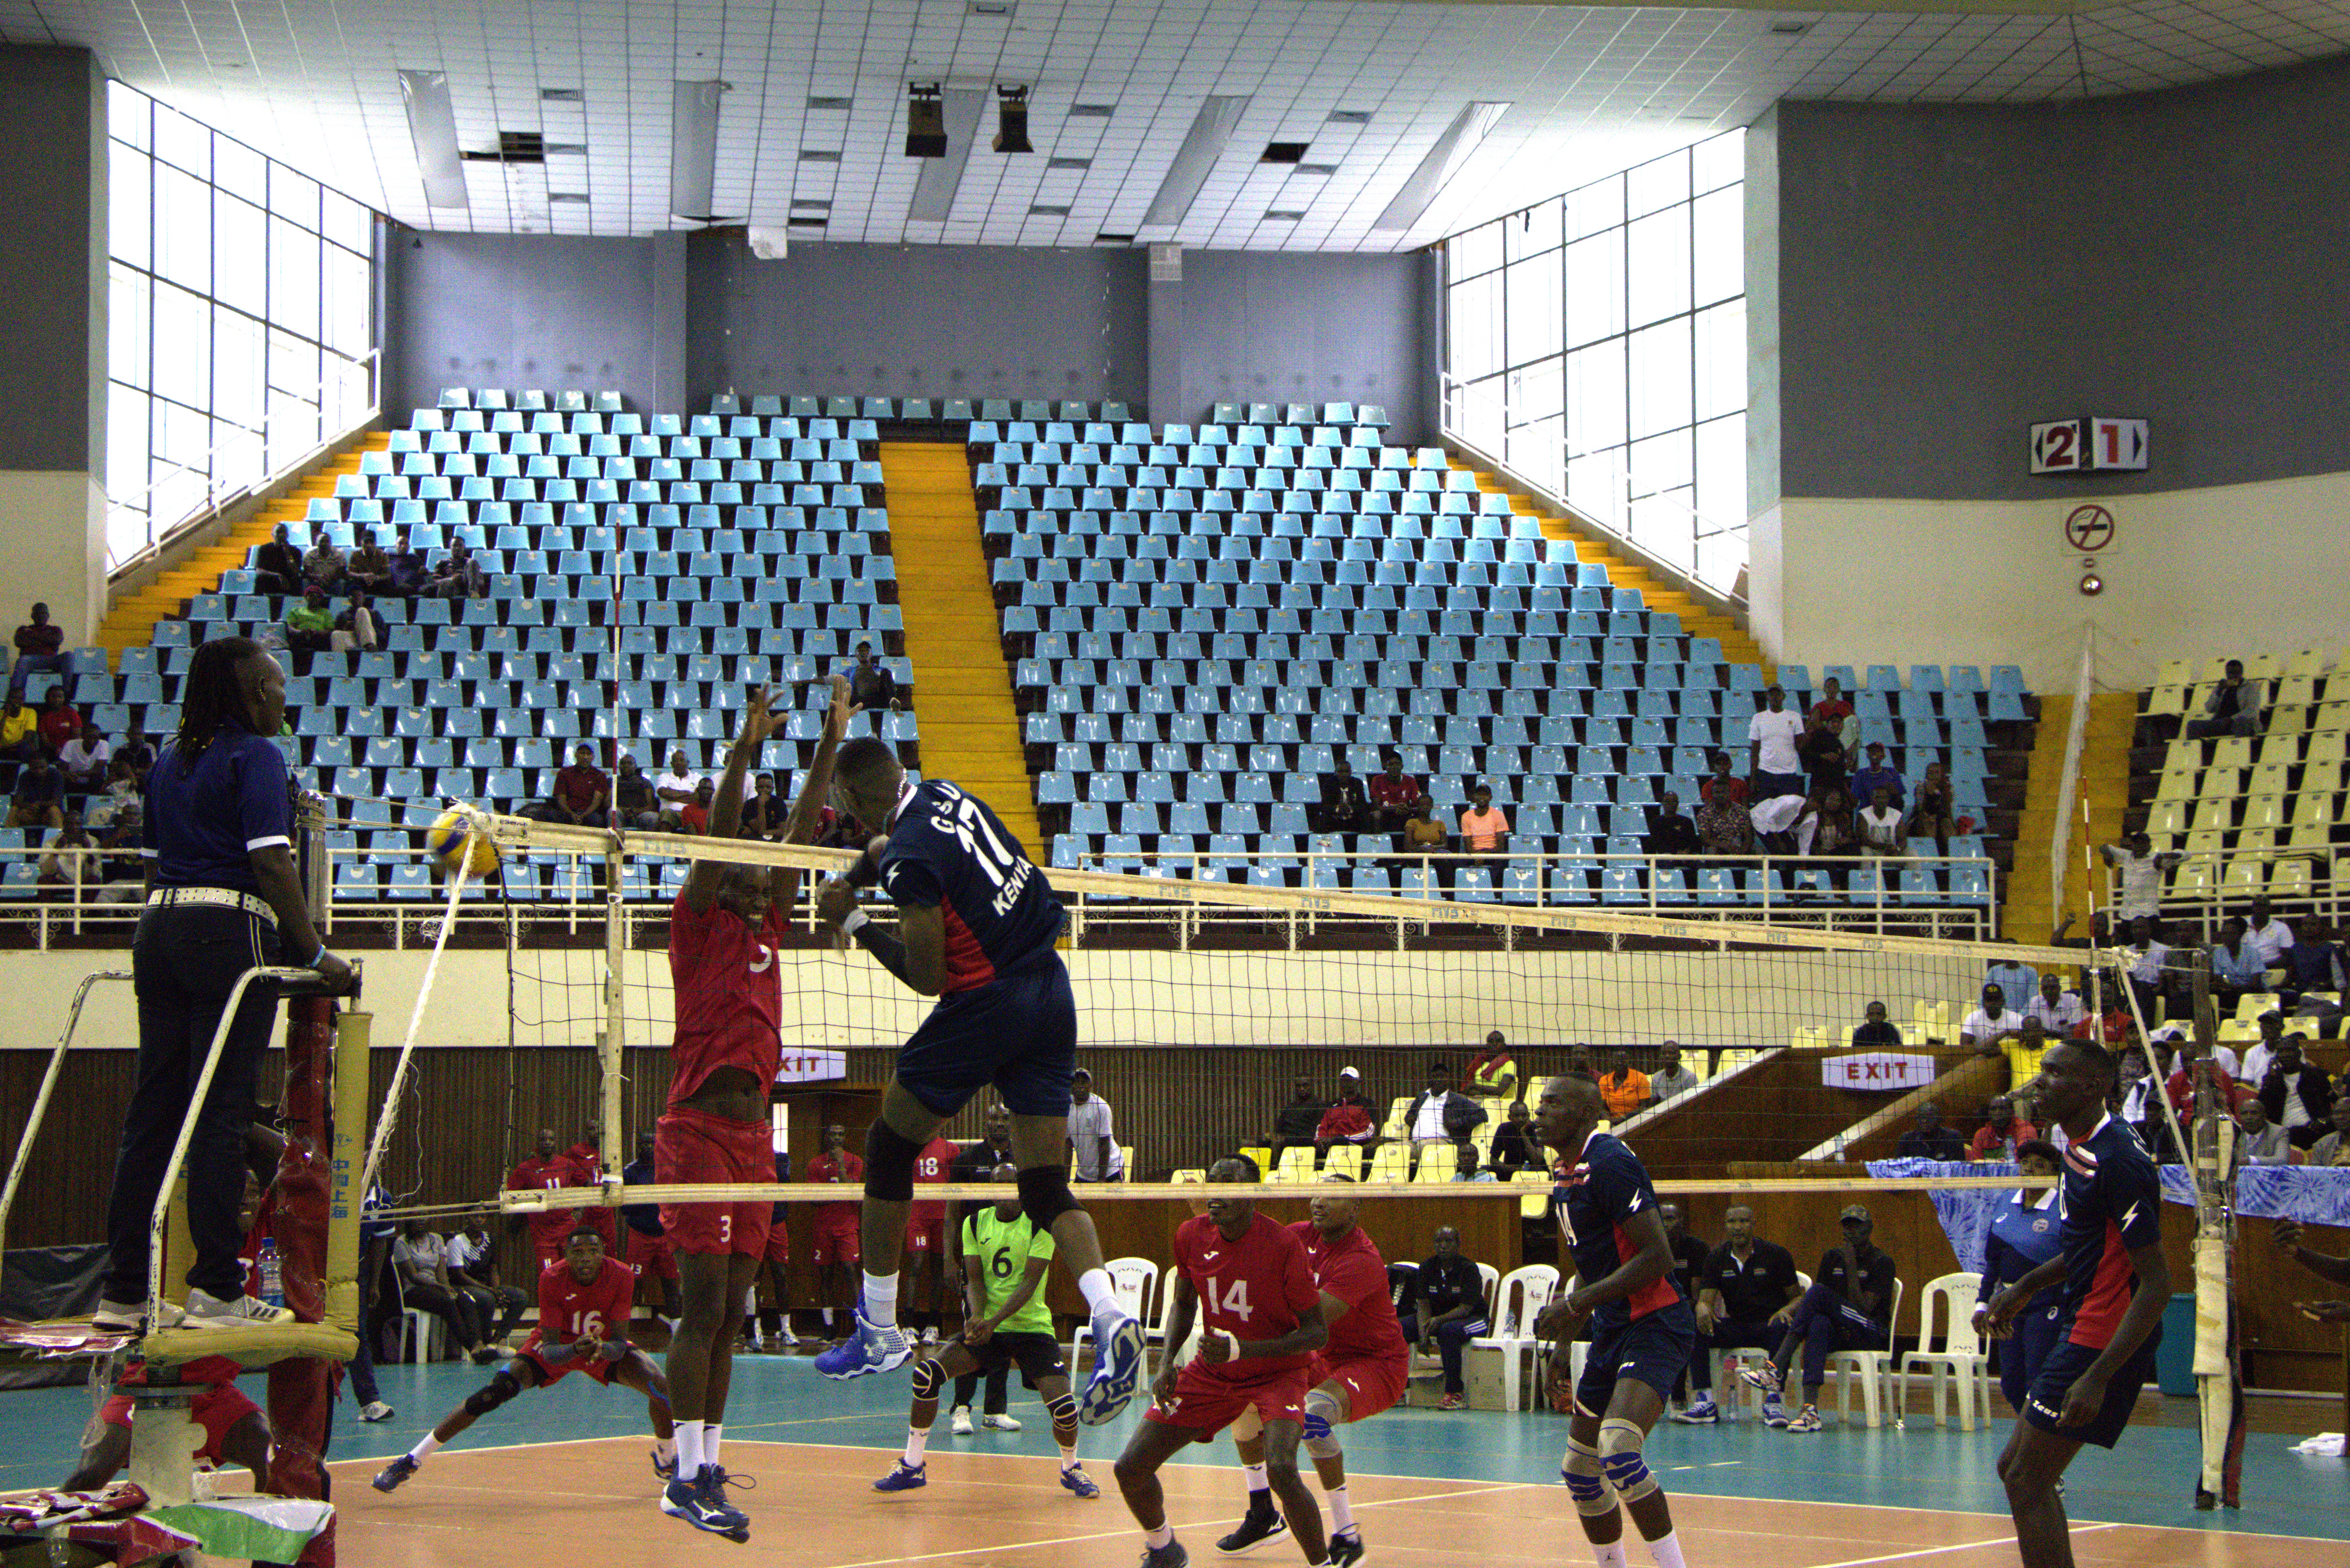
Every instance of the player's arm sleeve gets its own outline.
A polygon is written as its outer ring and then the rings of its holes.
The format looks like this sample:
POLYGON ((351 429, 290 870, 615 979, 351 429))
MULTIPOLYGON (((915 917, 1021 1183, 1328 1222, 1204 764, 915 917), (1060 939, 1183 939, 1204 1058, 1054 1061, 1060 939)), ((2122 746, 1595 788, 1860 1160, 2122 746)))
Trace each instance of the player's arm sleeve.
POLYGON ((1035 1232, 1029 1248, 1028 1256, 1032 1262, 1048 1262, 1055 1256, 1055 1243, 1050 1230, 1040 1230, 1035 1232))
POLYGON ((899 907, 936 908, 945 900, 939 871, 927 854, 912 846, 901 847, 893 842, 881 867, 881 887, 889 898, 899 907))
POLYGON ((2149 1158, 2130 1158, 2116 1175, 2119 1178, 2109 1189, 2109 1217, 2120 1234, 2123 1246, 2132 1251, 2159 1243, 2162 1199, 2158 1172, 2149 1158))
POLYGON ((538 1292, 538 1323, 534 1336, 542 1340, 560 1332, 564 1293, 562 1282, 564 1270, 546 1269, 541 1272, 538 1292))
POLYGON ((284 758, 273 742, 250 748, 239 760, 239 805, 240 826, 248 852, 272 846, 291 846, 292 808, 284 758))
POLYGON ((1348 1311, 1360 1309, 1387 1295, 1388 1287, 1385 1270, 1366 1255, 1357 1253, 1347 1258, 1336 1274, 1324 1280, 1321 1288, 1340 1301, 1348 1311))

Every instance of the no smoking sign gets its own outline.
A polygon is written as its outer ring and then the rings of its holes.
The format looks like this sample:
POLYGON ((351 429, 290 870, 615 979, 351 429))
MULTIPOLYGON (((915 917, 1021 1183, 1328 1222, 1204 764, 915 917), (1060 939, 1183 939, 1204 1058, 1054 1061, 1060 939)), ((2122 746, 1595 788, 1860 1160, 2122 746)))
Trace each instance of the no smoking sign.
POLYGON ((2095 555, 2107 548, 2114 540, 2116 525, 2113 514, 2104 504, 2085 504, 2072 509, 2064 518, 2064 530, 2068 554, 2083 556, 2095 555))

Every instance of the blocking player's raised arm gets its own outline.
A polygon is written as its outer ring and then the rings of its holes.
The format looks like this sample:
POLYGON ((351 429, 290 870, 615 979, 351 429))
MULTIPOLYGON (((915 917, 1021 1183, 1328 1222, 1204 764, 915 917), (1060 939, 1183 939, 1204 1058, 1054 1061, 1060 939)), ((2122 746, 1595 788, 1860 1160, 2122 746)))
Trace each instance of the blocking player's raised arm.
POLYGON ((817 749, 788 814, 781 840, 788 844, 812 843, 830 793, 837 753, 850 719, 862 710, 851 701, 847 678, 835 674, 830 680, 830 703, 817 749))
MULTIPOLYGON (((746 705, 736 738, 731 745, 723 774, 714 794, 709 823, 709 836, 732 840, 739 836, 744 779, 751 763, 774 731, 777 721, 771 711, 773 689, 763 687, 754 692, 746 705)), ((730 867, 724 861, 696 860, 682 895, 689 908, 697 915, 708 912, 730 867)))

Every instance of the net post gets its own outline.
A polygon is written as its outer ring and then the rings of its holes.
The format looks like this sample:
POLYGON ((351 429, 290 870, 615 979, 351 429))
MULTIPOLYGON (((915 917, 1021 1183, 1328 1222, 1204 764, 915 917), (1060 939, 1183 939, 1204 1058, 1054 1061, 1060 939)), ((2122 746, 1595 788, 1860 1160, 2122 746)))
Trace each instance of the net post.
POLYGON ((616 844, 604 854, 607 889, 605 974, 604 981, 605 1023, 598 1043, 600 1085, 599 1117, 602 1165, 607 1172, 618 1173, 628 1158, 621 1135, 625 1027, 625 959, 628 947, 627 910, 621 898, 623 854, 616 844))
MULTIPOLYGON (((301 996, 289 1000, 286 1034, 286 1069, 282 1111, 287 1134, 276 1183, 276 1239, 279 1246, 286 1303, 301 1323, 323 1322, 330 1272, 329 1241, 333 1226, 328 1168, 330 1044, 337 1037, 336 1003, 329 996, 301 996)), ((274 1441, 267 1490, 279 1496, 322 1499, 327 1495, 323 1455, 327 1449, 335 1366, 315 1357, 296 1357, 272 1363, 267 1373, 267 1406, 274 1441)), ((313 1542, 302 1561, 330 1568, 335 1555, 331 1530, 313 1542)), ((356 1246, 357 1222, 354 1204, 342 1227, 356 1246)), ((356 1251, 349 1271, 356 1292, 356 1251)))
POLYGON ((359 1333, 359 1218, 365 1197, 359 1181, 366 1160, 372 1016, 366 1012, 343 1012, 337 1023, 332 1075, 332 1162, 328 1210, 324 1309, 326 1322, 359 1333))

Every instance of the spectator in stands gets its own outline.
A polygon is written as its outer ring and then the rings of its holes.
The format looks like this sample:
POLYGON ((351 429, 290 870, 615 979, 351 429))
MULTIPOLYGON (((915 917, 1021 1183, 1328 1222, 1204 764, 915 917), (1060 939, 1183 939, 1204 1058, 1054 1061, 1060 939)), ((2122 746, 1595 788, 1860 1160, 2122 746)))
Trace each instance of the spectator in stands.
POLYGON ((655 793, 660 802, 661 826, 667 831, 682 831, 682 810, 695 801, 698 787, 704 780, 691 769, 683 748, 673 748, 669 762, 669 770, 656 781, 655 793))
POLYGON ((2116 913, 2120 919, 2154 919, 2158 915, 2164 873, 2182 861, 2183 856, 2174 852, 2153 853, 2150 836, 2142 831, 2127 835, 2122 842, 2101 845, 2099 854, 2106 864, 2120 872, 2116 913))
POLYGON ((1842 783, 1823 784, 1807 794, 1788 830, 1794 837, 1797 853, 1809 857, 1845 858, 1852 856, 1857 845, 1853 801, 1842 783))
MULTIPOLYGON (((1424 793, 1417 797, 1412 814, 1404 824, 1401 836, 1401 847, 1411 857, 1442 856, 1449 851, 1451 836, 1443 822, 1437 815, 1430 797, 1424 793)), ((1438 861, 1435 869, 1449 882, 1449 863, 1438 861)))
POLYGON ((2306 1163, 2313 1166, 2330 1168, 2350 1166, 2350 1095, 2340 1095, 2334 1100, 2331 1112, 2331 1128, 2310 1147, 2306 1163))
POLYGON ((1691 1404, 1679 1419, 1690 1424, 1711 1424, 1720 1417, 1711 1395, 1712 1359, 1716 1354, 1743 1348, 1771 1348, 1777 1338, 1773 1321, 1794 1304, 1803 1293, 1792 1255, 1785 1248, 1755 1237, 1752 1207, 1742 1202, 1731 1204, 1724 1212, 1726 1240, 1710 1252, 1697 1279, 1695 1311, 1697 1335, 1688 1368, 1692 1389, 1691 1404))
MULTIPOLYGON (((1286 1148, 1313 1146, 1315 1142, 1315 1132, 1330 1106, 1316 1096, 1310 1080, 1302 1076, 1295 1080, 1293 1098, 1277 1111, 1269 1145, 1269 1169, 1278 1168, 1286 1148)), ((1321 1168, 1324 1151, 1316 1149, 1315 1168, 1321 1168)))
POLYGON ((1093 1080, 1088 1069, 1076 1068, 1071 1079, 1071 1105, 1067 1116, 1067 1140, 1074 1156, 1073 1179, 1087 1182, 1117 1182, 1125 1179, 1125 1153, 1115 1139, 1111 1107, 1093 1088, 1093 1080))
POLYGON ((1906 806, 1907 784, 1901 774, 1887 763, 1887 748, 1882 742, 1869 742, 1866 747, 1866 763, 1855 772, 1851 783, 1856 798, 1874 801, 1875 791, 1881 788, 1889 792, 1889 798, 1898 810, 1906 806))
POLYGON ((2007 1037, 2022 1033, 2023 1015, 2007 1005, 2005 990, 1997 983, 1986 983, 1981 990, 1980 1007, 1967 1014, 1961 1024, 1961 1044, 1987 1056, 2000 1054, 1999 1044, 2007 1037))
POLYGON ((1797 752, 1807 784, 1813 792, 1826 787, 1846 788, 1850 776, 1848 744, 1836 723, 1818 716, 1816 709, 1798 742, 1797 752))
POLYGON ((2015 1114, 2013 1100, 2002 1094, 1989 1101, 1985 1108, 1985 1125, 1977 1130, 1968 1145, 1967 1158, 1973 1161, 1994 1160, 2012 1162, 2016 1147, 2039 1136, 2036 1128, 2015 1114))
POLYGON ((1865 1007, 1863 1023, 1854 1028, 1849 1042, 1853 1048, 1866 1050, 1898 1050, 1905 1043, 1899 1029, 1889 1022, 1887 1007, 1881 1000, 1871 1000, 1865 1007))
POLYGON ((432 575, 424 553, 413 545, 404 535, 391 556, 391 579, 384 592, 395 597, 411 599, 423 596, 427 591, 432 575))
POLYGON ((1659 1049, 1659 1069, 1648 1075, 1653 1104, 1661 1104, 1695 1089, 1701 1081, 1695 1073, 1682 1065, 1682 1051, 1676 1041, 1667 1040, 1659 1049))
POLYGON ((1824 1253, 1810 1291, 1773 1316, 1772 1323, 1783 1328, 1783 1335, 1767 1367, 1745 1369, 1741 1375, 1764 1390, 1766 1423, 1796 1432, 1817 1431, 1821 1425, 1816 1405, 1828 1355, 1838 1349, 1888 1348, 1895 1264, 1891 1255, 1873 1246, 1869 1210, 1856 1203, 1845 1208, 1840 1217, 1842 1241, 1824 1253), (1792 1419, 1783 1415, 1780 1395, 1799 1350, 1802 1355, 1803 1407, 1792 1419))
POLYGON ((302 553, 291 544, 287 524, 280 524, 274 528, 271 540, 258 547, 255 553, 255 592, 263 594, 286 596, 296 593, 302 581, 302 553))
POLYGON ((2264 682, 2246 680, 2242 661, 2230 659, 2225 665, 2223 679, 2214 685, 2202 705, 2202 716, 2189 722, 2188 735, 2195 740, 2215 735, 2254 735, 2260 732, 2261 713, 2265 704, 2264 682))
POLYGON ((1914 796, 1906 837, 1930 837, 1936 842, 1938 857, 1949 855, 1949 840, 1958 832, 1952 788, 1942 763, 1937 762, 1929 763, 1914 796))
MULTIPOLYGON (((451 1286, 472 1300, 487 1342, 494 1349, 504 1345, 531 1302, 524 1291, 503 1283, 498 1268, 498 1247, 482 1214, 469 1215, 461 1230, 449 1239, 446 1258, 451 1286)), ((650 1169, 644 1179, 651 1180, 650 1169)))
POLYGON ((1506 1119, 1496 1127, 1491 1148, 1492 1162, 1500 1180, 1510 1180, 1522 1169, 1542 1170, 1547 1168, 1547 1161, 1527 1105, 1521 1099, 1509 1105, 1506 1119))
POLYGON ((1359 1071, 1351 1065, 1341 1069, 1338 1096, 1324 1114, 1315 1131, 1317 1166, 1326 1158, 1331 1147, 1343 1141, 1368 1150, 1378 1143, 1379 1124, 1376 1107, 1363 1094, 1359 1071))
POLYGON ((1321 799, 1314 815, 1318 815, 1318 822, 1309 821, 1314 831, 1320 833, 1356 834, 1360 832, 1369 824, 1367 799, 1361 781, 1354 775, 1349 759, 1341 754, 1335 759, 1332 771, 1319 776, 1321 799))
POLYGON ((1489 1183, 1498 1182, 1499 1179, 1492 1169, 1481 1168, 1481 1154, 1473 1142, 1464 1142, 1458 1147, 1455 1173, 1451 1180, 1457 1182, 1489 1183))
POLYGON ((1607 1070, 1598 1077, 1597 1083, 1611 1122, 1620 1122, 1646 1108, 1655 1102, 1648 1075, 1632 1065, 1628 1053, 1618 1047, 1607 1053, 1607 1070))
POLYGON ((2282 1040, 2282 1013, 2272 1009, 2259 1014, 2255 1021, 2259 1038, 2243 1053, 2238 1076, 2246 1086, 2257 1091, 2274 1060, 2276 1049, 2282 1040))
POLYGON ((1714 751, 1709 755, 1710 775, 1700 784, 1700 798, 1701 805, 1723 800, 1737 804, 1745 804, 1751 796, 1746 782, 1732 773, 1732 759, 1726 751, 1714 751))
POLYGON ((2001 1042, 2000 1052, 2008 1060, 2010 1087, 2019 1092, 2037 1075, 2046 1051, 2064 1037, 2049 1035, 2038 1015, 2025 1013, 2020 1033, 2001 1042))
POLYGON ((23 763, 41 753, 37 711, 25 704, 20 694, 11 691, 0 707, 0 759, 23 763))
POLYGON ((52 831, 42 844, 43 852, 37 865, 37 881, 44 886, 56 887, 94 885, 100 881, 101 865, 96 854, 99 845, 87 830, 81 812, 69 809, 63 812, 61 826, 52 831))
POLYGON ((1754 853, 1755 838, 1742 780, 1721 776, 1729 761, 1726 754, 1717 753, 1717 774, 1701 786, 1702 798, 1694 819, 1703 854, 1718 861, 1730 862, 1754 853))
POLYGON ((618 760, 613 799, 617 826, 650 831, 658 826, 661 815, 661 803, 631 754, 622 753, 618 760))
POLYGON ((1440 1061, 1429 1067, 1425 1087, 1410 1103, 1405 1117, 1406 1137, 1412 1146, 1412 1167, 1416 1170, 1420 1150, 1436 1144, 1456 1144, 1467 1138, 1473 1128, 1487 1119, 1486 1112, 1474 1099, 1455 1091, 1453 1070, 1440 1061))
POLYGON ((2294 931, 2287 922, 2274 915, 2271 901, 2264 893, 2253 900, 2246 921, 2248 937, 2259 950, 2264 969, 2289 968, 2289 954, 2295 945, 2294 931))
POLYGON ((2088 1023, 2087 1011, 2078 993, 2064 989, 2061 976, 2052 971, 2040 975, 2037 991, 2022 1009, 2027 1018, 2036 1018, 2048 1036, 2058 1040, 2074 1037, 2075 1031, 2088 1023))
POLYGON ((1804 795, 1805 788, 1797 744, 1805 729, 1801 716, 1786 709, 1784 689, 1773 684, 1765 693, 1766 706, 1752 716, 1748 728, 1751 798, 1757 802, 1788 794, 1804 795))
POLYGON ((2138 1012, 2149 1021, 2158 1022, 2167 1017, 2167 998, 2174 984, 2168 967, 2172 950, 2159 940, 2159 924, 2148 916, 2138 916, 2131 920, 2128 944, 2123 950, 2128 964, 2126 978, 2135 996, 2138 1012))
POLYGON ((2012 960, 1994 959, 1987 962, 1983 979, 1985 983, 1999 985, 2004 996, 2012 1000, 2029 999, 2036 993, 2040 985, 2040 973, 2034 967, 2012 960))
POLYGON ((780 838, 787 812, 785 803, 776 794, 774 774, 764 771, 754 775, 754 793, 743 802, 741 819, 740 837, 774 842, 780 838))
POLYGON ((1421 1355, 1438 1355, 1444 1369, 1440 1409, 1457 1410, 1465 1407, 1464 1354, 1469 1340, 1487 1331, 1487 1304, 1482 1276, 1474 1262, 1461 1254, 1458 1231, 1449 1225, 1435 1231, 1432 1254, 1417 1271, 1398 1314, 1403 1335, 1421 1355))
POLYGON ((857 661, 850 679, 852 704, 869 712, 878 713, 897 709, 899 705, 899 691, 894 676, 889 669, 879 661, 870 642, 859 642, 857 651, 857 661))
MULTIPOLYGON (((2183 1122, 2192 1121, 2198 1098, 2195 1083, 2198 1064, 2203 1060, 2203 1050, 2189 1028, 2174 1024, 2157 1031, 2153 1042, 2158 1051, 2168 1054, 2162 1064, 2168 1096, 2183 1122)), ((2230 1106, 2238 1097, 2232 1070, 2236 1059, 2221 1046, 2213 1052, 2210 1064, 2219 1097, 2230 1106)))
POLYGON ((102 903, 130 903, 142 901, 145 896, 145 857, 143 854, 143 803, 135 793, 114 806, 110 819, 99 835, 99 847, 106 852, 100 872, 105 886, 96 898, 102 903))
POLYGON ((2246 922, 2241 918, 2229 918, 2220 928, 2220 940, 2208 950, 2210 992, 2222 1017, 2232 1016, 2241 998, 2248 994, 2265 994, 2267 964, 2257 945, 2250 940, 2246 922))
POLYGON ((448 1274, 446 1242, 420 1217, 405 1220, 400 1237, 393 1243, 392 1257, 403 1310, 425 1310, 446 1322, 463 1354, 481 1365, 499 1358, 496 1351, 484 1343, 478 1302, 454 1288, 448 1274))
POLYGON ((115 747, 115 755, 129 762, 137 778, 142 781, 155 761, 155 751, 146 735, 140 719, 133 718, 129 722, 124 740, 115 747))
POLYGON ((710 817, 714 800, 714 789, 712 780, 705 776, 698 781, 692 798, 677 808, 678 832, 705 836, 709 831, 710 817))
POLYGON ((1502 1032, 1492 1029, 1485 1038, 1483 1049, 1471 1060, 1469 1069, 1469 1093, 1482 1098, 1509 1100, 1515 1098, 1521 1079, 1519 1068, 1502 1032))
POLYGON ((2264 1105, 2268 1120, 2283 1128, 2296 1147, 2309 1148, 2327 1130, 2339 1096, 2324 1069, 2304 1060, 2304 1036, 2294 1033, 2282 1036, 2257 1083, 2257 1095, 2264 1105))
POLYGON ((1376 831, 1401 835, 1418 809, 1423 793, 1420 780, 1403 772, 1401 757, 1392 752, 1386 755, 1382 771, 1369 782, 1368 794, 1376 831))
POLYGON ((284 618, 283 629, 286 646, 294 658, 296 673, 307 670, 311 656, 329 650, 334 622, 326 590, 314 583, 306 587, 302 600, 290 606, 284 618))
POLYGON ((1471 805, 1461 812, 1458 825, 1463 852, 1491 860, 1503 858, 1504 843, 1512 829, 1506 811, 1493 805, 1492 787, 1481 782, 1471 792, 1471 805))
POLYGON ((1669 790, 1663 794, 1660 804, 1645 807, 1648 832, 1642 837, 1643 851, 1651 856, 1693 856, 1701 853, 1703 845, 1694 822, 1679 810, 1679 796, 1669 790))
POLYGON ((432 597, 452 599, 471 599, 485 597, 488 586, 486 574, 463 540, 452 545, 442 562, 432 570, 424 590, 432 597))
POLYGON ((83 726, 82 715, 68 701, 64 687, 49 688, 38 714, 39 743, 44 753, 53 761, 58 760, 68 744, 80 735, 83 726))
POLYGON ((548 799, 521 807, 521 815, 546 822, 592 826, 602 824, 609 794, 609 780, 595 764, 595 753, 590 743, 577 744, 571 763, 556 772, 548 799))
POLYGON ((75 681, 68 657, 63 647, 63 629, 51 622, 48 606, 41 601, 31 605, 28 622, 16 628, 13 639, 16 655, 6 689, 11 695, 22 695, 31 674, 54 671, 68 693, 75 681))
POLYGON ((2283 961, 2287 972, 2278 990, 2282 1001, 2288 1006, 2298 1006, 2309 992, 2322 992, 2339 997, 2350 990, 2350 965, 2335 939, 2335 931, 2314 918, 2304 918, 2300 937, 2286 951, 2283 961))
POLYGON ((2117 1066, 2116 1116, 2132 1127, 2151 1151, 2162 1148, 2158 1127, 2162 1114, 2162 1104, 2149 1064, 2147 1049, 2133 1044, 2116 1054, 2117 1066))
POLYGON ((345 607, 336 615, 329 640, 330 647, 337 651, 371 651, 380 647, 385 638, 381 617, 370 602, 369 590, 354 584, 345 607))
POLYGON ((19 768, 5 826, 12 828, 62 828, 62 778, 46 754, 37 753, 19 768))
POLYGON ((2263 1100, 2257 1095, 2244 1096, 2237 1107, 2237 1117, 2241 1136, 2237 1145, 2240 1159, 2246 1164, 2283 1166, 2290 1163, 2293 1147, 2287 1129, 2269 1120, 2263 1100))
POLYGON ((85 806, 85 818, 89 827, 101 830, 110 826, 127 805, 135 805, 140 798, 138 776, 126 758, 118 752, 109 758, 105 785, 85 806))
POLYGON ((315 587, 324 594, 331 594, 338 590, 347 573, 348 564, 344 554, 322 530, 310 549, 302 556, 301 576, 305 589, 315 587))
POLYGON ((380 595, 392 590, 393 579, 391 561, 370 530, 362 534, 356 547, 346 563, 346 580, 355 597, 359 592, 380 595))
POLYGON ((1929 1098, 1917 1106, 1915 1126, 1902 1135, 1897 1145, 1897 1158, 1956 1162, 1968 1158, 1967 1145, 1958 1133, 1941 1121, 1938 1103, 1929 1098))
POLYGON ((1869 805, 1862 809, 1856 820, 1859 845, 1864 855, 1876 857, 1904 857, 1908 852, 1904 815, 1896 805, 1892 790, 1880 783, 1869 792, 1869 805))
POLYGON ((1824 722, 1833 728, 1856 716, 1854 707, 1843 693, 1840 678, 1827 675, 1823 680, 1820 698, 1806 712, 1807 721, 1824 722))
POLYGON ((77 736, 59 750, 58 764, 68 793, 93 793, 104 790, 113 751, 93 719, 83 719, 77 736))

